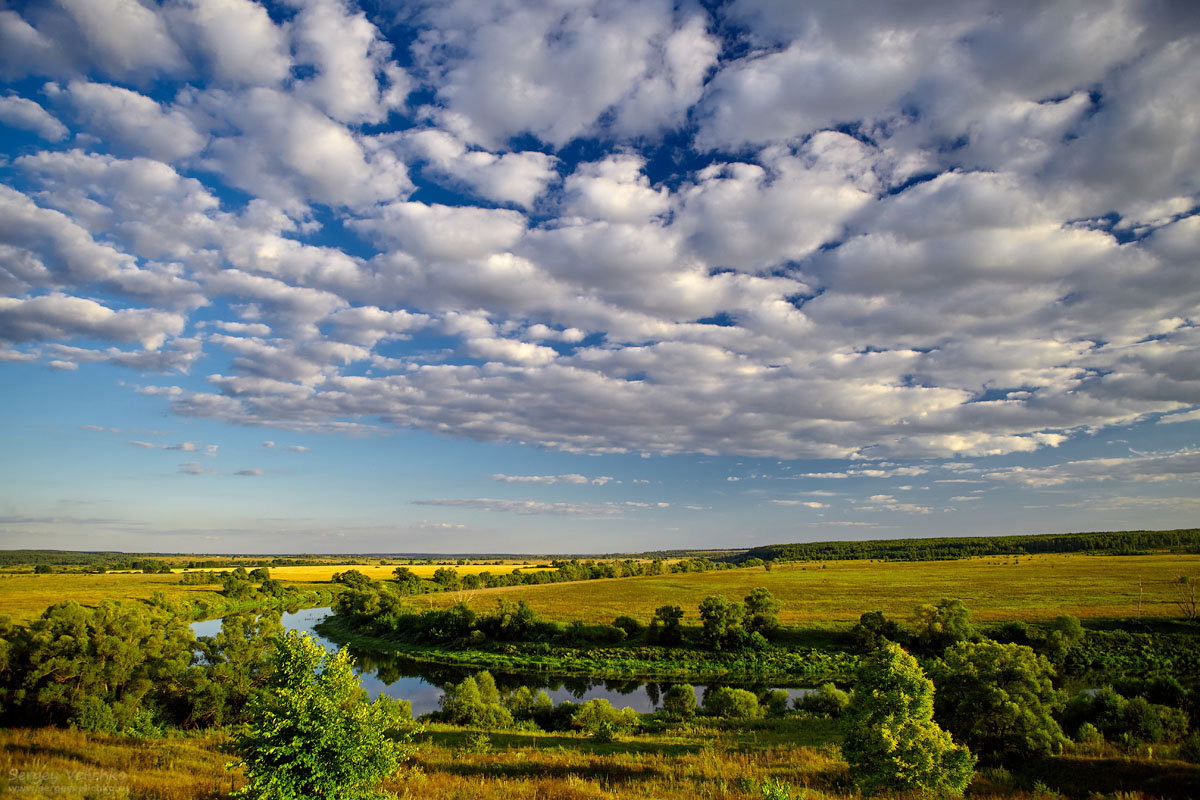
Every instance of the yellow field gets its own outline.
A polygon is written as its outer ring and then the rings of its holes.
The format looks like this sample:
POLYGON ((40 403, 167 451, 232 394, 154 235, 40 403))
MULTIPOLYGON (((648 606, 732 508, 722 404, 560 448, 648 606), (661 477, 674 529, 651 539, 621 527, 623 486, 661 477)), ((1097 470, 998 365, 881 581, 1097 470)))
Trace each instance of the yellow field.
MULTIPOLYGON (((978 620, 1047 619, 1064 613, 1083 618, 1135 617, 1141 616, 1177 616, 1174 581, 1181 575, 1200 576, 1200 555, 1100 556, 1067 554, 922 562, 887 562, 853 561, 782 565, 768 572, 760 568, 480 590, 465 593, 466 600, 477 609, 492 607, 497 597, 527 601, 539 614, 555 619, 607 622, 624 613, 646 621, 654 609, 664 604, 681 605, 690 621, 698 621, 697 606, 706 595, 719 594, 739 600, 755 587, 766 587, 784 604, 780 617, 785 624, 853 621, 863 612, 879 609, 896 618, 907 618, 915 605, 948 597, 963 599, 978 620)), ((439 606, 455 602, 462 593, 427 596, 439 606)))
MULTIPOLYGON (((384 579, 391 578, 397 565, 383 565, 365 564, 268 567, 272 577, 280 581, 328 582, 334 573, 355 569, 373 579, 384 579)), ((507 574, 518 568, 527 571, 538 571, 538 567, 532 563, 513 562, 498 565, 477 563, 462 565, 416 564, 404 566, 421 578, 430 578, 436 570, 446 568, 452 569, 461 574, 478 573, 489 571, 495 574, 507 574)))

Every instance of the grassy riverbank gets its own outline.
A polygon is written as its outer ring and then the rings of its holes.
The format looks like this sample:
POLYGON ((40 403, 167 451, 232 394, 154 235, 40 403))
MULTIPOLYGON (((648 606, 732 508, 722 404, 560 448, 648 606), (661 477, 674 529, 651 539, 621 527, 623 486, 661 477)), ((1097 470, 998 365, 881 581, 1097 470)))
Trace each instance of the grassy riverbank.
POLYGON ((773 648, 763 651, 741 651, 725 654, 694 648, 649 646, 565 647, 533 642, 497 643, 474 649, 402 644, 383 638, 363 635, 341 618, 332 617, 315 627, 321 634, 341 644, 376 652, 393 653, 423 663, 510 673, 551 673, 555 675, 613 679, 694 682, 772 683, 778 685, 811 686, 826 681, 846 681, 855 668, 857 657, 845 652, 773 648))

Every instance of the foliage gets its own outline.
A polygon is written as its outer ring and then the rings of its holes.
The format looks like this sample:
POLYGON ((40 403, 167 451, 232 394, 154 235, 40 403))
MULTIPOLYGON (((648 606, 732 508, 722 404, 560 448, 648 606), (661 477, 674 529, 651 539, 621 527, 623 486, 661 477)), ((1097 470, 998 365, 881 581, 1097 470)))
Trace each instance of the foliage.
POLYGON ((742 604, 729 601, 722 595, 714 595, 704 598, 699 607, 699 612, 702 623, 702 641, 715 650, 730 649, 741 646, 746 639, 747 631, 743 626, 745 618, 745 608, 742 604))
POLYGON ((622 630, 626 633, 627 637, 632 637, 641 633, 643 626, 639 621, 630 616, 624 615, 616 618, 613 623, 613 626, 622 630))
POLYGON ((912 619, 913 630, 912 643, 924 652, 933 653, 939 652, 954 644, 975 638, 976 634, 970 619, 971 613, 959 599, 944 598, 935 604, 921 604, 915 608, 912 619))
POLYGON ((228 614, 222 621, 221 631, 213 637, 201 637, 196 643, 203 664, 190 670, 187 677, 187 713, 185 724, 192 726, 224 725, 248 721, 246 716, 251 698, 262 691, 270 675, 270 657, 274 650, 274 641, 283 634, 279 613, 254 614, 228 614))
POLYGON ((1062 705, 1053 686, 1054 670, 1047 660, 1027 646, 983 640, 979 642, 962 642, 950 648, 933 665, 931 676, 937 688, 935 708, 938 722, 956 738, 986 760, 1009 763, 1034 757, 1044 757, 1060 751, 1065 738, 1053 715, 1062 705))
POLYGON ((776 631, 780 625, 778 615, 782 607, 781 603, 766 587, 756 587, 744 599, 746 612, 745 627, 750 633, 759 633, 767 637, 776 631))
POLYGON ((764 711, 760 706, 756 695, 748 690, 725 687, 711 687, 704 695, 703 707, 706 714, 729 719, 758 719, 764 717, 764 711))
POLYGON ((846 692, 839 689, 831 682, 825 682, 817 690, 797 699, 795 705, 797 709, 834 718, 840 717, 846 710, 850 703, 850 697, 846 692))
POLYGON ((850 631, 850 638, 854 648, 860 652, 867 653, 890 641, 900 643, 906 640, 906 635, 898 623, 885 617, 882 611, 865 612, 860 616, 859 621, 850 631))
POLYGON ((483 671, 474 676, 467 676, 460 683, 447 685, 440 701, 442 708, 442 716, 446 721, 461 725, 490 729, 501 729, 511 727, 514 721, 513 713, 503 705, 493 677, 489 672, 483 671))
POLYGON ((843 753, 860 788, 869 793, 880 789, 961 794, 972 778, 975 758, 966 747, 955 743, 933 720, 934 688, 914 658, 895 643, 882 647, 865 660, 858 672, 855 693, 843 719, 843 753))
POLYGON ((659 643, 668 644, 678 643, 682 638, 682 628, 681 621, 683 617, 683 610, 679 606, 671 605, 664 605, 659 607, 654 611, 650 625, 650 639, 659 643))
POLYGON ((695 715, 697 706, 693 685, 685 684, 671 684, 663 695, 662 706, 664 712, 677 719, 684 720, 689 719, 695 715))
POLYGON ((631 733, 640 726, 640 715, 632 709, 628 708, 617 711, 606 698, 595 698, 584 703, 575 710, 572 717, 572 726, 585 732, 601 741, 613 741, 616 735, 622 733, 631 733))
POLYGON ((1179 750, 1179 755, 1184 759, 1193 763, 1200 763, 1200 732, 1193 732, 1182 741, 1179 750))
POLYGON ((816 561, 862 559, 873 559, 913 561, 956 559, 983 556, 1032 554, 1037 553, 1125 553, 1167 548, 1182 549, 1200 547, 1200 529, 1180 529, 1161 531, 1104 532, 1024 536, 993 536, 818 542, 777 545, 753 548, 734 557, 739 563, 754 559, 786 561, 816 561))
POLYGON ((186 623, 164 608, 128 606, 106 601, 93 611, 70 601, 49 607, 41 617, 26 627, 20 626, 5 631, 3 683, 0 705, 8 719, 16 723, 61 724, 73 723, 89 730, 119 730, 132 724, 145 703, 176 703, 183 693, 183 680, 192 656, 192 634, 186 623))
POLYGON ((1178 741, 1186 736, 1188 729, 1187 715, 1182 710, 1165 705, 1152 703, 1143 697, 1126 698, 1107 685, 1091 695, 1080 691, 1067 702, 1063 715, 1063 723, 1069 729, 1079 730, 1089 724, 1095 728, 1109 741, 1153 744, 1163 741, 1178 741))
POLYGON ((768 715, 776 717, 784 715, 788 710, 791 699, 789 693, 783 689, 774 689, 765 693, 759 702, 768 715))
POLYGON ((404 719, 400 705, 386 697, 370 703, 352 671, 353 660, 345 649, 329 655, 315 640, 291 631, 277 641, 270 691, 253 698, 250 711, 251 723, 234 734, 231 744, 243 768, 248 783, 236 796, 258 800, 288 800, 317 797, 333 800, 347 800, 382 796, 375 790, 380 781, 393 773, 412 750, 409 741, 415 729, 411 719, 404 719))

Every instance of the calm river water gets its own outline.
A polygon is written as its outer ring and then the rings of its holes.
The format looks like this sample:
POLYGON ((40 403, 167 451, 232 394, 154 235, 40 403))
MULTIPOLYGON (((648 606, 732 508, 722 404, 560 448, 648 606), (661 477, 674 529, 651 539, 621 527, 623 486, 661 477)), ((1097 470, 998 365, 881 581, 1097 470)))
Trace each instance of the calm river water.
MULTIPOLYGON (((394 655, 352 649, 361 684, 373 697, 383 694, 411 702, 414 716, 438 710, 443 686, 476 671, 422 664, 394 655)), ((545 689, 556 704, 563 701, 581 702, 595 698, 606 698, 617 708, 628 707, 640 712, 649 712, 658 708, 666 683, 605 680, 548 675, 543 673, 515 674, 494 673, 497 685, 502 689, 525 685, 535 689, 545 689)), ((333 652, 339 645, 315 632, 314 627, 330 613, 330 608, 323 607, 283 613, 281 622, 284 628, 308 633, 333 652)), ((214 635, 220 631, 222 619, 191 623, 196 637, 214 635)), ((793 697, 805 694, 810 689, 786 688, 793 697)), ((699 701, 706 687, 694 686, 699 701)))

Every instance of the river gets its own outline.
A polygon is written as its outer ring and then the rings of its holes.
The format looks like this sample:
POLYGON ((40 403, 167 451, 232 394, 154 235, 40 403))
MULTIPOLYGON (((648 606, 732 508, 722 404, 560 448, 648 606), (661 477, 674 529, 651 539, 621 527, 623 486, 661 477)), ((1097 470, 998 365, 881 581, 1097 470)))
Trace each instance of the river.
MULTIPOLYGON (((392 654, 364 651, 352 648, 361 685, 374 697, 384 695, 410 701, 414 717, 438 710, 443 692, 441 687, 477 671, 423 664, 392 654)), ((643 713, 650 712, 659 707, 662 693, 668 684, 638 681, 600 680, 538 673, 524 674, 494 674, 498 687, 504 690, 523 685, 535 689, 545 689, 555 704, 563 701, 580 702, 596 698, 608 699, 615 708, 627 707, 643 713)), ((336 651, 339 645, 317 633, 313 628, 331 612, 329 606, 282 613, 281 622, 285 629, 308 633, 330 651, 336 651)), ((222 620, 218 618, 194 623, 190 626, 197 637, 214 635, 220 631, 222 620)), ((802 696, 812 690, 805 688, 785 688, 792 697, 802 696)), ((695 691, 699 702, 706 687, 696 684, 695 691)))

